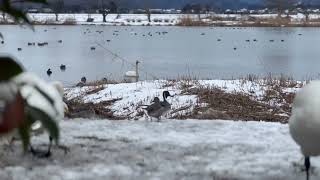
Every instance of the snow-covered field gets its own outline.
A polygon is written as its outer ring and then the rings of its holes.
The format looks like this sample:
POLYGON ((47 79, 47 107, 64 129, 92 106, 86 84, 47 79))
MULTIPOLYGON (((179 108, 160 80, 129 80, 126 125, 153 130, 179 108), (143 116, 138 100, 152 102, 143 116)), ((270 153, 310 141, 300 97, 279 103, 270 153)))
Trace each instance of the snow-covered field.
MULTIPOLYGON (((68 119, 60 123, 62 132, 61 144, 68 146, 71 152, 64 154, 60 149, 54 148, 52 157, 48 159, 39 159, 28 155, 22 156, 19 142, 13 144, 12 150, 5 146, 1 146, 0 176, 1 180, 35 180, 42 179, 55 180, 124 179, 208 179, 235 179, 239 180, 274 179, 300 180, 305 178, 305 173, 301 169, 303 165, 303 159, 298 147, 291 138, 288 131, 288 125, 278 123, 229 121, 213 120, 208 121, 190 120, 164 120, 160 122, 136 121, 120 121, 77 119, 68 119)), ((320 158, 312 158, 312 179, 320 179, 320 158)), ((36 147, 46 148, 47 135, 42 135, 33 138, 33 143, 36 147)))
MULTIPOLYGON (((149 22, 146 14, 108 14, 106 17, 106 22, 103 22, 103 18, 102 14, 59 14, 58 17, 59 22, 55 22, 56 18, 55 14, 51 13, 29 13, 30 20, 37 23, 48 24, 84 24, 117 25, 175 25, 180 22, 180 20, 187 17, 196 20, 200 19, 197 14, 151 14, 151 22, 149 22), (86 22, 89 17, 95 20, 92 22, 86 22)), ((251 18, 264 19, 273 19, 277 17, 277 14, 258 14, 254 15, 228 14, 201 14, 200 17, 204 22, 213 23, 223 23, 227 25, 237 25, 243 21, 247 21, 251 18)), ((305 21, 306 16, 300 13, 295 15, 288 15, 293 23, 297 23, 305 21)), ((320 16, 319 14, 309 14, 309 20, 319 20, 320 16)), ((0 17, 0 21, 3 21, 2 17, 0 17)), ((13 20, 6 19, 10 22, 13 20)), ((286 14, 281 16, 286 17, 286 14)))
MULTIPOLYGON (((50 180, 129 179, 153 180, 164 179, 175 179, 256 180, 282 179, 293 180, 300 180, 305 178, 303 167, 304 159, 298 147, 290 136, 288 125, 279 123, 270 123, 261 121, 251 122, 227 120, 176 120, 171 113, 159 122, 152 122, 143 117, 135 118, 140 104, 148 104, 156 96, 160 96, 165 89, 176 96, 169 99, 173 111, 182 107, 189 106, 184 113, 190 112, 199 103, 198 96, 183 92, 186 87, 190 92, 195 87, 216 87, 230 93, 237 92, 248 94, 257 100, 261 99, 269 88, 265 81, 257 79, 253 81, 243 80, 167 80, 141 81, 137 83, 125 83, 66 88, 65 98, 70 99, 77 97, 84 102, 96 103, 118 99, 109 107, 115 114, 126 115, 131 120, 114 121, 106 119, 66 119, 60 123, 61 134, 60 145, 69 147, 71 151, 67 153, 55 146, 52 155, 49 159, 39 159, 29 154, 23 155, 20 142, 16 142, 11 146, 4 144, 0 146, 1 159, 0 164, 0 180, 31 180, 46 179, 50 180)), ((47 149, 48 136, 43 134, 33 137, 32 143, 35 148, 47 149)), ((320 179, 320 158, 312 158, 312 179, 320 179)), ((283 92, 297 92, 303 83, 299 82, 296 86, 282 87, 283 92)))

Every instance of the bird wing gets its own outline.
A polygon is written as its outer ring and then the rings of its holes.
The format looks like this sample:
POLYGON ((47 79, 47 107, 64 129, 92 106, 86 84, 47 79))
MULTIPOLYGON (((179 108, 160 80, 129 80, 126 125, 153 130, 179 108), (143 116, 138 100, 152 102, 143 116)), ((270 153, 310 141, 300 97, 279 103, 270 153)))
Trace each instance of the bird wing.
POLYGON ((62 98, 60 94, 56 88, 52 85, 39 78, 39 77, 32 73, 27 72, 19 75, 12 80, 19 85, 18 86, 22 87, 20 88, 20 92, 23 98, 26 99, 27 103, 31 106, 37 108, 42 111, 49 115, 51 118, 57 121, 63 119, 64 115, 64 106, 62 98))
POLYGON ((150 105, 146 108, 145 108, 149 114, 150 111, 151 112, 161 109, 162 107, 160 103, 154 103, 150 105))

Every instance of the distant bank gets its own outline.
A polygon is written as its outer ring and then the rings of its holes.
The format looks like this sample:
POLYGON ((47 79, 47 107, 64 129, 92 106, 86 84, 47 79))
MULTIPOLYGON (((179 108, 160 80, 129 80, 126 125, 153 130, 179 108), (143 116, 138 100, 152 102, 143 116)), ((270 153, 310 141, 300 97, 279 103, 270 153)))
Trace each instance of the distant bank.
MULTIPOLYGON (((106 17, 104 23, 102 14, 68 14, 38 13, 31 13, 28 14, 31 21, 36 25, 109 25, 132 26, 241 26, 266 27, 270 26, 279 27, 316 27, 320 26, 320 14, 308 14, 308 15, 297 13, 299 14, 290 15, 264 14, 151 14, 149 19, 147 14, 108 14, 106 17)), ((13 20, 9 17, 0 16, 0 24, 14 24, 13 20)))

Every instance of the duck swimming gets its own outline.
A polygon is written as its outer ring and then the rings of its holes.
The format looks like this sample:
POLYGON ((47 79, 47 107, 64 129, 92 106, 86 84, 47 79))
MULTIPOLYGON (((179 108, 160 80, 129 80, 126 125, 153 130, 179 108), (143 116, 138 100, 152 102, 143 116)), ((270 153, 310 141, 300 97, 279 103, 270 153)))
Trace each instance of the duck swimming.
POLYGON ((47 75, 50 76, 51 76, 52 72, 50 68, 47 70, 47 75))
POLYGON ((66 65, 62 64, 60 66, 60 70, 63 71, 67 70, 66 69, 66 65))

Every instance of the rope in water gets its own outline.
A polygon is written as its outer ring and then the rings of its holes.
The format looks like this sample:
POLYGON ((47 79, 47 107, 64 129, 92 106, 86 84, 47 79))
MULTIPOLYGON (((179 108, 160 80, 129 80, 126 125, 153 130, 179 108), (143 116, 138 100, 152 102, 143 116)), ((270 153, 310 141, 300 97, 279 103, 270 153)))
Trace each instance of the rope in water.
MULTIPOLYGON (((135 64, 130 62, 124 58, 120 56, 116 53, 115 53, 98 42, 96 41, 95 43, 114 57, 111 59, 114 60, 118 59, 122 61, 122 63, 125 63, 130 65, 134 68, 136 66, 135 64)), ((155 75, 144 70, 143 69, 143 68, 138 69, 142 72, 143 72, 147 75, 151 76, 153 79, 158 80, 160 79, 155 75)))

